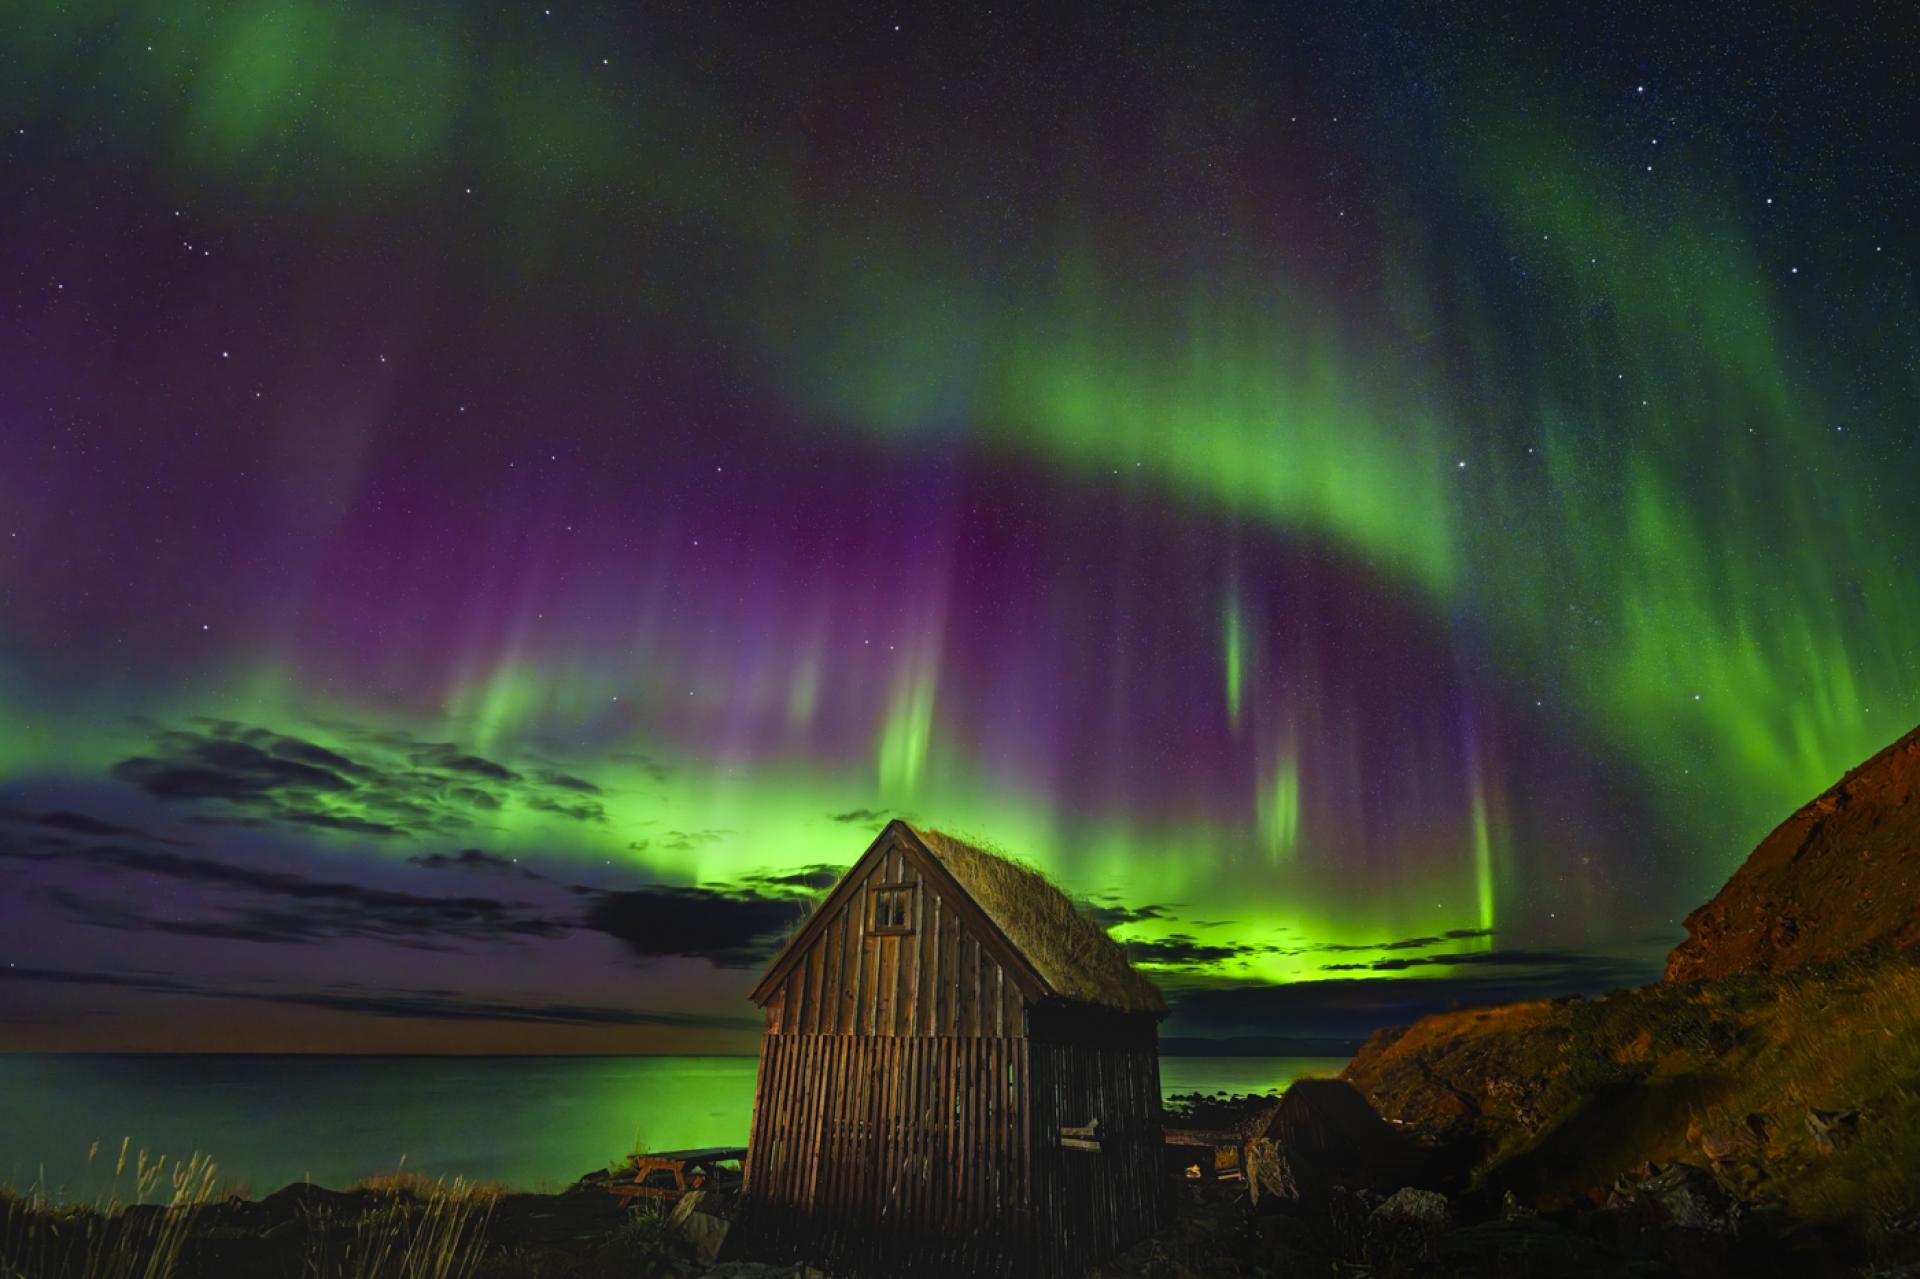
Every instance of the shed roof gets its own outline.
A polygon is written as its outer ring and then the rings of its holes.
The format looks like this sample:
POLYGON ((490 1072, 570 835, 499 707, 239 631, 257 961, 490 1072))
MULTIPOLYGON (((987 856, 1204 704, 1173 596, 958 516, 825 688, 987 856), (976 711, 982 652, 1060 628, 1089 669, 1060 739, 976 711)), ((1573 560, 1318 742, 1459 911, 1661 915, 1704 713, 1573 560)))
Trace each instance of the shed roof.
POLYGON ((1131 965, 1122 946, 1072 903, 1063 891, 1039 871, 1002 854, 989 851, 941 831, 908 828, 1025 956, 1054 995, 1124 1011, 1164 1016, 1169 1011, 1159 988, 1131 965))
POLYGON ((976 907, 991 930, 997 930, 1011 957, 1028 971, 1019 975, 1032 993, 1161 1018, 1169 1011, 1158 987, 1131 966, 1122 947, 1037 869, 937 830, 921 830, 897 819, 891 821, 777 956, 752 995, 763 1004, 779 980, 831 914, 846 889, 852 870, 888 843, 889 834, 898 835, 909 854, 926 861, 935 879, 946 878, 976 907))

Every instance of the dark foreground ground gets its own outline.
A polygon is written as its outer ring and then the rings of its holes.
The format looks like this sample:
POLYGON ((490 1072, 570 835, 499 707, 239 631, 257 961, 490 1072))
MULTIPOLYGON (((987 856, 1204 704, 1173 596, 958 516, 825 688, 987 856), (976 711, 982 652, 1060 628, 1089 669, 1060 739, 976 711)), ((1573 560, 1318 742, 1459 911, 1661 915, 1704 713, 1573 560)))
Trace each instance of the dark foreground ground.
MULTIPOLYGON (((1457 1183, 1461 1168, 1392 1129, 1344 1082, 1316 1081, 1275 1099, 1191 1099, 1171 1111, 1168 1123, 1220 1135, 1219 1179, 1168 1163, 1173 1226, 1090 1271, 1103 1277, 1270 1276, 1512 1276, 1846 1276, 1920 1279, 1920 1229, 1867 1238, 1845 1227, 1795 1221, 1778 1205, 1742 1198, 1708 1167, 1682 1162, 1644 1169, 1551 1212, 1535 1211, 1510 1192, 1457 1183)), ((256 1201, 187 1202, 180 1209, 62 1210, 16 1198, 0 1202, 0 1279, 227 1279, 644 1279, 647 1275, 721 1279, 823 1279, 830 1272, 757 1258, 733 1197, 719 1191, 690 1197, 678 1211, 623 1208, 595 1177, 557 1195, 518 1194, 397 1178, 343 1192, 298 1184, 256 1201)))

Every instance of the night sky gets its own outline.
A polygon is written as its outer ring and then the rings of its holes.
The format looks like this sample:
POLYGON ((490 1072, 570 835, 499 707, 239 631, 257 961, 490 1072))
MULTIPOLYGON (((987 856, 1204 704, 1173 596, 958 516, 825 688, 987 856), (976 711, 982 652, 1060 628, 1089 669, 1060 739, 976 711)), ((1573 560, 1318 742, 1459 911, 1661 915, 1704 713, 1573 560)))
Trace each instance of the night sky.
POLYGON ((756 971, 819 890, 896 814, 1023 854, 1088 903, 1172 994, 1168 1035, 1357 1035, 1437 1007, 1651 979, 1685 916, 1792 809, 1920 719, 1920 373, 1914 47, 1893 6, 1772 16, 1763 6, 1517 6, 1466 15, 1380 5, 952 6, 393 4, 343 0, 80 0, 12 7, 0 65, 0 1048, 472 1051, 751 1051, 756 971))

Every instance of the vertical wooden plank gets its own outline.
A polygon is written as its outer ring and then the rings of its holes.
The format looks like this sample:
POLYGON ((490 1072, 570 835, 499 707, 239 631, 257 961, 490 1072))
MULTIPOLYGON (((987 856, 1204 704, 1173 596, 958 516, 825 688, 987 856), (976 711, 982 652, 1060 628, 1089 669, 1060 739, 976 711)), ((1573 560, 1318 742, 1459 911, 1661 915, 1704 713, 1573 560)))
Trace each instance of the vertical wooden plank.
POLYGON ((894 1179, 889 1191, 897 1227, 904 1229, 912 1226, 911 1210, 914 1082, 912 1072, 912 1048, 915 1041, 906 1035, 896 1035, 892 1040, 895 1051, 891 1130, 893 1134, 891 1164, 894 1179))
POLYGON ((800 963, 795 968, 805 974, 804 981, 805 998, 796 1006, 797 1015, 792 1030, 798 1034, 818 1034, 817 1006, 821 967, 822 941, 825 935, 824 930, 814 937, 800 963))
POLYGON ((844 925, 840 949, 839 997, 840 1010, 836 1020, 836 1034, 850 1034, 854 1032, 858 996, 859 918, 858 911, 862 904, 859 894, 856 890, 850 897, 843 911, 844 925))
POLYGON ((939 1147, 937 1137, 938 1054, 939 1042, 928 1037, 919 1042, 920 1072, 920 1148, 921 1162, 917 1220, 925 1224, 934 1220, 935 1206, 934 1193, 937 1175, 939 1147))
POLYGON ((930 903, 934 931, 929 952, 925 980, 927 1002, 929 1007, 927 1033, 931 1036, 950 1035, 950 999, 947 975, 950 971, 945 962, 946 934, 949 930, 948 913, 936 896, 930 903))
POLYGON ((743 1191, 778 1199, 777 1184, 780 1167, 775 1152, 786 1127, 786 1117, 783 1112, 781 1053, 787 1041, 784 1036, 768 1035, 763 1040, 759 1077, 757 1083, 748 1161, 743 1180, 743 1191))
POLYGON ((987 1148, 986 1167, 984 1171, 986 1210, 988 1218, 997 1218, 1002 1205, 1002 1185, 1005 1168, 1004 1041, 996 1035, 987 1042, 988 1053, 983 1078, 983 1096, 986 1102, 987 1148))
POLYGON ((976 1000, 977 990, 974 978, 978 965, 978 947, 970 930, 963 929, 959 938, 956 975, 957 979, 956 1002, 956 1034, 973 1035, 978 1033, 976 1000))
POLYGON ((804 1017, 808 989, 807 962, 815 949, 815 945, 809 944, 806 952, 790 970, 784 985, 783 1013, 780 1030, 783 1034, 799 1033, 801 1021, 804 1017))
POLYGON ((941 1119, 947 1132, 947 1165, 944 1170, 947 1183, 941 1197, 945 1202, 945 1211, 941 1216, 941 1228, 951 1230, 960 1227, 960 1107, 960 1048, 965 1041, 954 1038, 941 1041, 945 1058, 941 1075, 945 1097, 941 1103, 941 1119))
POLYGON ((808 1079, 810 1091, 805 1104, 804 1162, 795 1189, 794 1203, 797 1208, 810 1212, 816 1204, 825 1124, 825 1109, 828 1094, 835 1084, 828 1050, 834 1039, 822 1036, 811 1038, 807 1043, 805 1056, 798 1060, 806 1069, 797 1072, 797 1079, 808 1079))
POLYGON ((909 864, 908 873, 916 882, 913 898, 914 931, 910 939, 910 957, 903 967, 905 1000, 902 1019, 903 1033, 916 1037, 924 1034, 924 958, 932 922, 924 884, 918 882, 917 868, 909 864))
POLYGON ((822 1037, 818 1052, 822 1067, 819 1086, 821 1095, 816 1105, 816 1128, 814 1170, 809 1190, 808 1211, 813 1212, 824 1207, 831 1192, 832 1160, 839 1106, 843 1104, 846 1089, 843 1058, 845 1041, 840 1035, 822 1037))
POLYGON ((869 1037, 856 1036, 852 1043, 858 1083, 848 1154, 849 1160, 845 1218, 863 1223, 867 1220, 865 1210, 872 1200, 865 1192, 872 1165, 870 1149, 873 1096, 876 1084, 873 1058, 877 1047, 869 1037))
POLYGON ((783 1046, 781 1058, 783 1113, 787 1118, 787 1130, 777 1190, 777 1201, 796 1209, 805 1207, 804 1187, 812 1146, 813 1122, 811 1092, 805 1084, 810 1072, 810 1049, 819 1041, 811 1037, 792 1037, 783 1046))
POLYGON ((753 1157, 756 1145, 766 1139, 770 1118, 767 1106, 767 1067, 771 1038, 763 1035, 763 1039, 757 1068, 753 1107, 750 1118, 749 1157, 747 1167, 743 1170, 742 1189, 744 1194, 750 1189, 755 1170, 755 1161, 753 1157))
POLYGON ((813 1037, 795 1037, 786 1044, 782 1064, 782 1091, 785 1097, 784 1112, 790 1119, 780 1184, 780 1201, 794 1208, 805 1208, 805 1185, 815 1130, 811 1090, 807 1085, 808 1078, 817 1078, 816 1047, 820 1041, 813 1037))
POLYGON ((1017 1137, 1016 1157, 1018 1172, 1017 1196, 1023 1205, 1033 1203, 1031 1099, 1031 1080, 1029 1064, 1030 1044, 1023 1034, 1015 1040, 1015 1071, 1014 1094, 1017 1111, 1015 1126, 1017 1137))
POLYGON ((971 1162, 973 1193, 972 1223, 976 1228, 985 1220, 988 1207, 988 1175, 990 1162, 990 1127, 989 1100, 985 1086, 991 1041, 977 1037, 970 1043, 972 1048, 969 1074, 970 1100, 973 1113, 971 1162))
POLYGON ((931 992, 936 1004, 936 1020, 931 1033, 948 1036, 956 1033, 956 987, 954 977, 956 970, 957 937, 960 921, 949 905, 942 900, 940 907, 938 946, 934 954, 931 992))
POLYGON ((894 1033, 894 1018, 897 1006, 897 969, 902 937, 895 935, 878 938, 875 947, 876 953, 875 1034, 891 1037, 894 1033))
POLYGON ((973 1034, 980 1035, 987 1033, 987 1019, 985 1015, 985 998, 987 994, 987 982, 981 974, 987 973, 987 965, 994 961, 992 957, 976 938, 973 942, 973 963, 968 965, 968 985, 973 988, 967 1000, 973 1005, 973 1034))
POLYGON ((819 1033, 833 1034, 838 1032, 842 998, 842 958, 844 950, 844 927, 845 909, 843 904, 835 913, 824 930, 819 945, 822 952, 822 980, 817 1017, 819 1033))
POLYGON ((840 1169, 840 1146, 844 1132, 845 1110, 852 1091, 847 1069, 851 1045, 845 1037, 837 1035, 827 1041, 829 1061, 824 1109, 821 1127, 819 1169, 812 1211, 831 1215, 838 1210, 836 1192, 840 1169))
POLYGON ((959 1143, 956 1156, 958 1163, 961 1215, 960 1226, 969 1230, 973 1223, 973 1197, 972 1176, 977 1166, 975 1143, 976 1110, 972 1097, 974 1053, 977 1047, 977 1040, 963 1037, 956 1040, 956 1088, 959 1125, 959 1143))
POLYGON ((841 1218, 845 1214, 847 1195, 847 1179, 851 1161, 850 1146, 857 1122, 857 1105, 859 1097, 858 1039, 842 1035, 838 1045, 840 1063, 836 1071, 837 1082, 834 1119, 829 1128, 831 1142, 828 1169, 830 1174, 824 1196, 824 1210, 830 1218, 841 1218))
POLYGON ((925 915, 924 892, 919 884, 916 870, 908 864, 902 877, 915 884, 909 895, 911 933, 902 940, 897 1025, 897 1033, 910 1036, 919 1035, 919 984, 920 954, 925 941, 925 915))
POLYGON ((862 1220, 870 1223, 877 1222, 880 1203, 881 1148, 880 1143, 884 1117, 883 1108, 885 1081, 885 1052, 888 1045, 884 1040, 870 1037, 864 1046, 868 1059, 869 1090, 866 1103, 866 1119, 859 1202, 862 1220))
POLYGON ((898 1042, 890 1035, 882 1035, 875 1044, 881 1065, 876 1108, 877 1117, 874 1158, 876 1185, 873 1199, 880 1218, 883 1222, 891 1219, 895 1144, 893 1130, 895 1098, 894 1081, 898 1042))

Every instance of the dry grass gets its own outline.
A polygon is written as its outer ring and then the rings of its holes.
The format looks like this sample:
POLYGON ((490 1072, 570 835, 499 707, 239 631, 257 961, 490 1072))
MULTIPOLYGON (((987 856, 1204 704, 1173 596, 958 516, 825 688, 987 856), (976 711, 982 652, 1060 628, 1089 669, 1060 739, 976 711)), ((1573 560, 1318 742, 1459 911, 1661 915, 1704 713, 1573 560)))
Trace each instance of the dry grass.
POLYGON ((467 1183, 458 1178, 441 1182, 410 1174, 377 1187, 362 1183, 361 1188, 379 1191, 379 1200, 351 1217, 324 1206, 304 1213, 305 1240, 304 1272, 308 1279, 470 1279, 479 1268, 486 1249, 485 1227, 499 1196, 496 1189, 467 1183))
POLYGON ((1758 1147, 1726 1160, 1722 1171, 1749 1197, 1781 1203, 1797 1220, 1847 1224, 1870 1238, 1920 1231, 1920 952, 1816 964, 1782 976, 1661 984, 1595 999, 1443 1014, 1364 1051, 1347 1072, 1389 1114, 1425 1131, 1472 1128, 1487 1142, 1478 1170, 1489 1181, 1573 1194, 1651 1160, 1708 1163, 1705 1144, 1739 1132, 1754 1115, 1765 1135, 1758 1147), (1808 1111, 1858 1113, 1857 1135, 1823 1151, 1808 1126, 1808 1111))
POLYGON ((380 1195, 404 1195, 423 1200, 455 1196, 493 1203, 509 1192, 502 1183, 437 1178, 403 1166, 391 1172, 377 1173, 356 1181, 346 1187, 348 1192, 365 1191, 380 1195))
MULTIPOLYGON (((168 1279, 175 1272, 183 1248, 199 1214, 215 1195, 214 1164, 199 1154, 177 1164, 142 1150, 130 1156, 130 1142, 124 1140, 117 1155, 111 1188, 93 1204, 68 1204, 39 1183, 25 1192, 0 1194, 0 1279, 168 1279), (164 1193, 164 1203, 151 1206, 164 1193)), ((88 1156, 90 1165, 99 1154, 97 1143, 88 1156)))
POLYGON ((1910 954, 1880 962, 1841 963, 1807 970, 1773 986, 1770 997, 1749 1014, 1758 1033, 1751 1035, 1750 1060, 1733 1085, 1702 1118, 1708 1124, 1725 1125, 1748 1113, 1771 1113, 1779 1118, 1777 1142, 1794 1174, 1782 1194, 1795 1215, 1814 1220, 1851 1219, 1871 1234, 1920 1226, 1920 957, 1910 954), (1859 1137, 1831 1154, 1818 1152, 1803 1119, 1809 1110, 1859 1112, 1859 1137))
MULTIPOLYGON (((0 1189, 0 1279, 172 1279, 188 1256, 196 1273, 226 1273, 230 1266, 210 1266, 206 1249, 219 1256, 235 1250, 256 1261, 267 1234, 264 1226, 237 1227, 206 1211, 219 1192, 213 1163, 200 1155, 179 1163, 132 1150, 124 1141, 114 1163, 111 1189, 92 1202, 75 1204, 39 1184, 24 1192, 0 1189)), ((486 1225, 504 1189, 496 1184, 433 1179, 415 1172, 400 1171, 367 1179, 353 1189, 367 1192, 357 1205, 302 1205, 291 1231, 269 1246, 306 1279, 472 1279, 486 1250, 486 1225)))
POLYGON ((1066 894, 1039 871, 1004 854, 986 849, 939 831, 916 831, 922 841, 1060 995, 1125 1011, 1164 1015, 1168 1008, 1158 987, 1131 966, 1122 947, 1076 908, 1066 894))

